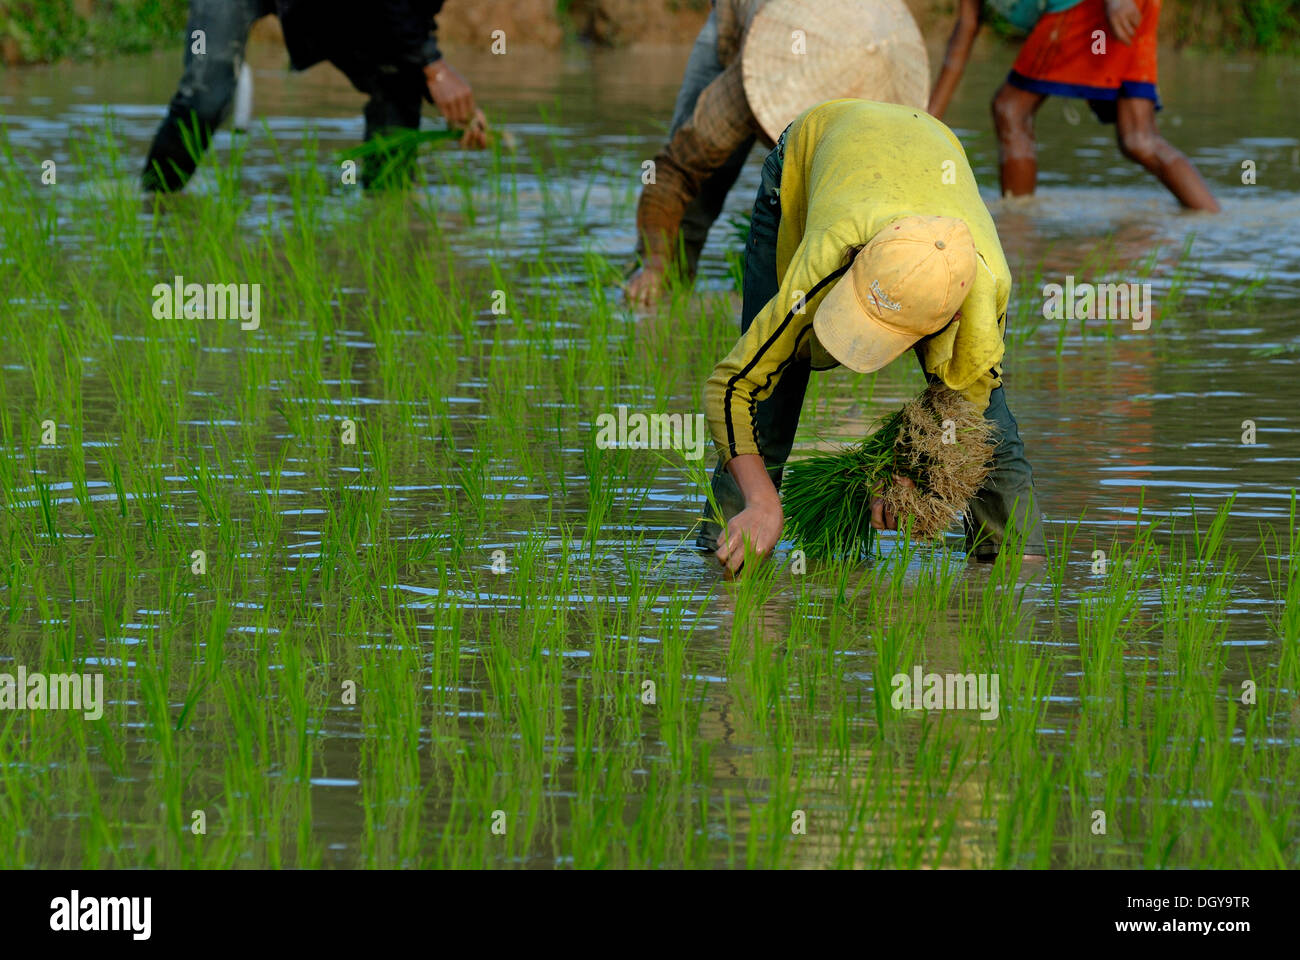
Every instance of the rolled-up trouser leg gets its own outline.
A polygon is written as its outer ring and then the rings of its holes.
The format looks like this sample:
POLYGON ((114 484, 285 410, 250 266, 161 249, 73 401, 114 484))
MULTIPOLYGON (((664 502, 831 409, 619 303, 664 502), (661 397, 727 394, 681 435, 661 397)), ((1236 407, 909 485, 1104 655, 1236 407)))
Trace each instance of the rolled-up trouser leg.
MULTIPOLYGON (((746 245, 741 332, 747 331, 757 314, 780 291, 776 267, 776 247, 781 213, 779 192, 785 140, 784 134, 764 162, 752 214, 750 234, 746 245)), ((786 369, 770 395, 755 405, 755 423, 757 446, 779 490, 783 466, 792 448, 810 371, 810 363, 804 361, 795 363, 786 369)), ((744 498, 732 475, 719 463, 712 476, 712 494, 725 520, 744 510, 744 498)), ((696 543, 701 549, 714 550, 720 527, 713 519, 701 521, 696 543)), ((713 512, 707 504, 703 513, 707 519, 713 512)))
POLYGON ((1025 554, 1043 554, 1045 550, 1043 524, 1034 493, 1032 467, 1026 458, 1017 423, 1006 403, 1004 388, 998 387, 992 391, 985 417, 997 426, 997 438, 993 468, 981 489, 969 503, 964 518, 967 551, 974 559, 987 561, 996 558, 1014 518, 1015 539, 1025 554))
POLYGON ((213 133, 230 112, 249 30, 253 21, 274 10, 267 0, 192 0, 187 25, 183 76, 164 119, 154 137, 142 174, 142 185, 145 190, 174 191, 182 188, 192 175, 202 154, 209 146, 213 133))

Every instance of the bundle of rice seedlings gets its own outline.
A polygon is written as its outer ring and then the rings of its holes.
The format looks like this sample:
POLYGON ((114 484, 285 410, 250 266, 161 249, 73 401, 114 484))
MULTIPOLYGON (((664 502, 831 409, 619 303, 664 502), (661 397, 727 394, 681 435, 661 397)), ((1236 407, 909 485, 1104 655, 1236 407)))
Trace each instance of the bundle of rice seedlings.
MULTIPOLYGON (((411 129, 393 128, 378 133, 368 140, 339 154, 342 159, 350 159, 372 167, 366 177, 373 185, 388 185, 400 182, 409 172, 422 146, 460 140, 466 131, 454 128, 440 129, 411 129)), ((499 142, 507 149, 514 149, 514 138, 506 131, 488 130, 487 135, 489 142, 499 142)))
POLYGON ((386 186, 401 183, 411 170, 421 146, 425 144, 457 140, 463 135, 463 131, 452 129, 430 130, 416 130, 395 128, 377 133, 373 137, 354 147, 347 149, 340 154, 341 158, 357 161, 367 169, 367 181, 375 186, 386 186))
POLYGON ((907 524, 912 539, 931 540, 941 535, 959 515, 989 474, 995 443, 993 426, 976 407, 952 389, 937 383, 882 422, 880 427, 863 441, 840 452, 800 460, 786 467, 782 501, 789 530, 803 550, 811 556, 867 555, 872 542, 870 499, 878 495, 898 517, 900 529, 907 524), (912 480, 913 488, 896 483, 894 474, 912 480))

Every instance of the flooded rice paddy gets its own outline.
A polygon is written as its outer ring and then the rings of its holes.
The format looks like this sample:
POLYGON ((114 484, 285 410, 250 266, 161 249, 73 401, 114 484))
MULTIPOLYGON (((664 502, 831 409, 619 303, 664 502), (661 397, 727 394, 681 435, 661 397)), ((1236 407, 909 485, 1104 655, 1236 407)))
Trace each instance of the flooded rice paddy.
MULTIPOLYGON (((360 99, 330 67, 290 76, 277 49, 254 49, 258 126, 242 138, 223 133, 190 190, 154 205, 134 189, 140 161, 177 76, 174 56, 2 73, 0 472, 0 671, 103 674, 103 711, 0 710, 0 861, 7 866, 653 866, 1274 867, 1300 864, 1300 650, 1296 321, 1300 298, 1300 147, 1290 101, 1300 68, 1287 61, 1164 56, 1162 130, 1198 164, 1225 208, 1219 217, 1180 213, 1159 185, 1124 160, 1085 108, 1050 100, 1040 119, 1040 195, 1001 202, 987 104, 1011 54, 992 50, 973 66, 949 115, 988 197, 1016 277, 1005 378, 1049 524, 1049 562, 968 566, 955 536, 942 551, 889 541, 873 565, 793 563, 790 543, 758 574, 727 584, 687 535, 712 456, 597 447, 595 418, 615 410, 695 414, 705 378, 737 333, 731 218, 749 209, 761 154, 756 152, 712 237, 698 285, 650 316, 629 314, 619 297, 641 169, 662 138, 686 53, 522 53, 457 61, 515 150, 429 153, 426 184, 405 197, 367 198, 339 182, 337 153, 361 138, 360 99), (1042 286, 1075 281, 1151 284, 1152 324, 1044 319, 1042 286), (997 676, 999 715, 892 706, 892 678, 915 671, 997 676), (174 281, 259 284, 259 322, 157 316, 154 289, 174 281), (57 183, 40 183, 45 159, 56 161, 57 183)), ((798 448, 854 439, 922 385, 905 361, 870 379, 837 372, 813 379, 798 448)))

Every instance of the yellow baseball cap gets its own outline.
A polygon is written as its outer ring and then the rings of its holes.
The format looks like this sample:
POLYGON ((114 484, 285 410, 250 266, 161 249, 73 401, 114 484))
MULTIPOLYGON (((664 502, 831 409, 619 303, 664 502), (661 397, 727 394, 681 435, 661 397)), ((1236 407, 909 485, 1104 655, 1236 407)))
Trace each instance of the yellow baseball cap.
POLYGON ((826 295, 814 316, 814 331, 823 348, 843 365, 860 374, 882 369, 925 336, 938 332, 950 322, 970 292, 975 278, 977 253, 969 229, 961 219, 933 216, 907 216, 885 226, 857 254, 850 268, 826 295))

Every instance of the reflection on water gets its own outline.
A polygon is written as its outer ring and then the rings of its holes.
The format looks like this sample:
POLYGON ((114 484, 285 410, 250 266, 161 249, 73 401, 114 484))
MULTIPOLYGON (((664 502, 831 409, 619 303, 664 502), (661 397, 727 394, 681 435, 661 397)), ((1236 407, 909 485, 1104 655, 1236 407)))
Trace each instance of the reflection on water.
MULTIPOLYGON (((1300 457, 1294 407, 1295 318, 1300 300, 1300 144, 1287 96, 1300 78, 1297 64, 1165 56, 1163 130, 1198 165, 1225 207, 1220 217, 1182 213, 1154 180, 1118 155, 1111 130, 1097 125, 1088 112, 1050 100, 1039 121, 1041 192, 1027 201, 996 198, 996 156, 986 106, 1012 55, 1001 47, 974 62, 949 118, 966 145, 1015 269, 1046 281, 1119 279, 1152 282, 1158 320, 1148 331, 1071 327, 1060 336, 1055 320, 1012 333, 1005 378, 1053 531, 1083 517, 1068 586, 1088 584, 1087 550, 1126 537, 1137 515, 1185 517, 1191 503, 1211 511, 1236 494, 1231 542, 1245 558, 1241 593, 1232 597, 1227 642, 1246 646, 1269 634, 1264 611, 1269 593, 1258 528, 1286 521, 1300 457), (1214 291, 1258 278, 1254 302, 1207 303, 1214 291), (1256 163, 1258 183, 1241 184, 1243 160, 1256 163), (1257 444, 1242 446, 1243 421, 1257 425, 1257 444)), ((544 242, 553 261, 577 275, 590 248, 621 258, 633 246, 632 213, 642 161, 658 148, 686 51, 628 53, 544 52, 458 58, 496 123, 513 131, 520 146, 501 179, 490 181, 484 155, 442 157, 477 171, 480 191, 508 195, 511 217, 465 220, 457 190, 434 185, 424 198, 466 270, 527 257, 544 242)), ((697 647, 687 685, 703 699, 699 733, 712 744, 706 775, 712 790, 775 791, 785 777, 815 791, 852 798, 872 776, 892 776, 902 786, 908 774, 854 742, 842 770, 800 770, 795 757, 774 757, 745 702, 756 696, 728 650, 735 605, 714 592, 701 560, 678 546, 693 507, 691 489, 671 473, 648 488, 617 491, 619 501, 638 506, 638 528, 651 531, 651 561, 688 602, 697 647)), ((134 171, 176 80, 179 56, 170 53, 106 65, 0 72, 0 116, 16 149, 59 161, 62 180, 74 182, 84 129, 110 117, 126 167, 134 171)), ((255 47, 256 113, 281 149, 294 150, 310 134, 320 141, 319 165, 360 137, 362 97, 328 66, 290 76, 281 50, 255 47)), ((915 370, 889 370, 872 384, 869 405, 861 381, 839 371, 815 380, 800 443, 861 432, 861 424, 898 403, 917 385, 915 370)), ((333 857, 344 864, 355 835, 357 779, 336 776, 315 778, 315 822, 333 857)), ((242 168, 252 220, 284 207, 285 175, 264 131, 252 132, 242 168)), ((990 803, 975 779, 957 780, 947 803, 960 866, 983 866, 989 852, 960 838, 987 824, 990 803)), ((701 288, 724 297, 729 289, 726 219, 748 209, 761 159, 756 153, 733 194, 703 262, 701 288)), ((842 821, 798 851, 803 863, 872 863, 872 831, 891 832, 895 824, 874 824, 843 851, 853 811, 845 807, 842 821)), ((445 591, 436 583, 393 583, 408 611, 446 604, 517 614, 519 598, 491 592, 445 591)), ((283 512, 293 531, 289 561, 317 557, 321 539, 313 491, 279 490, 304 502, 283 512)), ((329 770, 352 769, 360 721, 342 713, 329 717, 321 750, 329 770)), ((753 620, 755 655, 771 655, 790 634, 791 607, 776 598, 753 620)), ((863 638, 836 638, 844 680, 868 696, 875 685, 863 638)), ((953 622, 925 624, 931 670, 960 667, 953 622)), ((413 480, 398 487, 391 509, 418 521, 439 498, 439 488, 413 480)), ((1027 639, 1056 617, 1045 588, 1030 582, 1023 607, 1027 639)), ((482 417, 488 384, 466 378, 451 401, 468 423, 482 417)), ((537 496, 506 464, 495 480, 506 498, 537 496)), ((1080 692, 1067 675, 1051 708, 1060 715, 1078 711, 1080 692)), ((563 515, 579 527, 587 510, 583 476, 563 515)), ((374 389, 363 351, 354 390, 361 404, 374 389)), ((605 528, 596 556, 619 556, 618 529, 605 528)), ((468 708, 458 715, 465 736, 474 736, 482 713, 468 708)), ((699 385, 680 382, 675 396, 685 410, 699 385)), ((591 598, 581 589, 557 598, 580 610, 591 598)), ((744 833, 748 812, 739 804, 727 829, 744 833)), ((620 582, 620 564, 606 561, 599 574, 620 582)), ((555 527, 544 550, 554 555, 565 532, 555 527)), ((564 295, 564 274, 539 280, 564 295)), ((979 584, 988 572, 973 568, 958 574, 979 584)), ((138 644, 146 626, 124 624, 138 644)), ((339 216, 360 199, 336 199, 339 216)), ((1038 323, 1032 305, 1017 322, 1038 323)), ((1065 735, 1060 724, 1043 732, 1048 739, 1065 735)), ((230 149, 230 134, 221 134, 215 149, 230 149)), ((71 500, 70 488, 57 484, 54 495, 71 500)), ((131 189, 125 182, 82 189, 131 189)), ((204 191, 208 167, 191 188, 204 191)))

